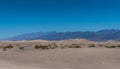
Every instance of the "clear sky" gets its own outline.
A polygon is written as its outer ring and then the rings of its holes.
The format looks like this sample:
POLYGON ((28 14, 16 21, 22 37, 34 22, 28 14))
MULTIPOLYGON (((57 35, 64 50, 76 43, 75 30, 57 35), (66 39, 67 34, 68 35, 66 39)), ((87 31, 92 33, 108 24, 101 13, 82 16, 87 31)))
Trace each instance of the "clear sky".
POLYGON ((2 38, 14 36, 20 34, 33 32, 37 32, 58 31, 94 31, 104 29, 112 29, 110 28, 120 29, 120 0, 0 0, 0 38, 2 38))

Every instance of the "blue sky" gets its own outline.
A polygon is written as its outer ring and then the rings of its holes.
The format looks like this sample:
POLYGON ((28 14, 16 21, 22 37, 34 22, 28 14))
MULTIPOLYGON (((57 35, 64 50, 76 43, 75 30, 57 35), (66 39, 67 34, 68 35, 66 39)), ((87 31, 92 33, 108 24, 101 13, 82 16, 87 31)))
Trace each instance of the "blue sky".
POLYGON ((2 38, 14 36, 20 34, 33 32, 37 32, 58 31, 94 31, 104 29, 112 29, 110 28, 120 29, 120 1, 118 0, 0 0, 0 38, 2 38))

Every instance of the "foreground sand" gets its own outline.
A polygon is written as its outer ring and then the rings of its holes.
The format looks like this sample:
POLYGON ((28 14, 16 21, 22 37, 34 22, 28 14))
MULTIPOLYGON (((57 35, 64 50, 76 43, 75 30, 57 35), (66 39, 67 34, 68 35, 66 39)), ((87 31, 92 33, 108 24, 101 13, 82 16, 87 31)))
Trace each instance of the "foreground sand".
POLYGON ((73 49, 62 49, 46 50, 26 50, 20 51, 22 50, 16 50, 4 51, 0 50, 0 69, 120 69, 120 49, 116 49, 112 48, 111 49, 105 48, 80 48, 76 49, 72 48, 73 49))

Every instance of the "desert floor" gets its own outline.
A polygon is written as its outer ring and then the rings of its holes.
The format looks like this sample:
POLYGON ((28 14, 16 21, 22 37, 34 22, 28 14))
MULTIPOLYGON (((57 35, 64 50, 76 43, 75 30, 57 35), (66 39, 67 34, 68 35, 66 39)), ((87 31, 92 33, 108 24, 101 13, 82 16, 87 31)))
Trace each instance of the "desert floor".
POLYGON ((0 69, 120 69, 120 49, 118 48, 116 49, 112 48, 108 49, 110 48, 80 48, 76 49, 72 48, 73 49, 61 49, 45 50, 34 50, 36 49, 30 50, 16 50, 4 51, 0 50, 0 69))

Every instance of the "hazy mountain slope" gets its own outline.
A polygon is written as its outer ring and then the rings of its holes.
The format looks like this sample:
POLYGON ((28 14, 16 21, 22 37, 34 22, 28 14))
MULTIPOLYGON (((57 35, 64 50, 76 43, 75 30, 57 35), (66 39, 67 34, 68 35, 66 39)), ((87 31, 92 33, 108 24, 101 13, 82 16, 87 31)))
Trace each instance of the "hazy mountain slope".
POLYGON ((102 30, 94 32, 90 31, 84 31, 86 32, 81 31, 73 32, 49 32, 43 33, 45 32, 31 33, 25 34, 10 38, 6 39, 7 40, 35 40, 39 39, 46 40, 58 40, 73 39, 82 39, 80 38, 84 39, 83 38, 85 39, 97 41, 101 41, 112 40, 120 40, 120 30, 110 29, 106 29, 108 30, 102 30))

